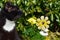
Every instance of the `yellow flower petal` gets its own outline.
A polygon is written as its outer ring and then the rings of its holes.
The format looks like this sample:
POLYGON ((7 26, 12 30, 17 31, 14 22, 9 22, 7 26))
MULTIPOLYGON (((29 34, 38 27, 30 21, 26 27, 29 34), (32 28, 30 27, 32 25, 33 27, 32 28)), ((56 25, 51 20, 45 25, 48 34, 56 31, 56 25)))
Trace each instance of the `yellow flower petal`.
POLYGON ((49 28, 49 25, 46 25, 46 28, 49 28))
POLYGON ((50 24, 50 21, 47 21, 47 24, 50 24))
POLYGON ((39 23, 39 26, 42 27, 43 26, 42 23, 39 23))
POLYGON ((40 18, 38 18, 37 21, 40 21, 40 18))
POLYGON ((41 28, 42 27, 38 27, 39 31, 41 28))
POLYGON ((43 25, 41 29, 44 30, 45 30, 45 27, 43 25))
POLYGON ((40 24, 36 23, 37 26, 40 24))
POLYGON ((44 18, 44 16, 39 17, 41 18, 42 21, 44 18))
POLYGON ((49 38, 47 35, 45 40, 50 40, 50 36, 49 38))
POLYGON ((43 25, 46 26, 47 24, 47 22, 45 20, 43 25))
POLYGON ((45 20, 48 20, 48 17, 45 17, 45 20))
POLYGON ((37 21, 33 18, 29 18, 31 19, 26 20, 32 24, 35 24, 36 22, 37 21))

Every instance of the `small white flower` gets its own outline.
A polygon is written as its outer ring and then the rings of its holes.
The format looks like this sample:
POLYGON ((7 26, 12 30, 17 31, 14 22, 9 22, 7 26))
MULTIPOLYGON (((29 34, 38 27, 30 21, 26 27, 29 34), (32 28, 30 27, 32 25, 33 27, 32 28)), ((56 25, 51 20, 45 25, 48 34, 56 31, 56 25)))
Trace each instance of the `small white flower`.
POLYGON ((48 32, 40 31, 40 34, 43 36, 48 36, 48 32))
POLYGON ((41 17, 37 19, 36 24, 37 25, 39 30, 46 30, 44 29, 49 28, 50 20, 48 20, 48 17, 41 16, 41 17))

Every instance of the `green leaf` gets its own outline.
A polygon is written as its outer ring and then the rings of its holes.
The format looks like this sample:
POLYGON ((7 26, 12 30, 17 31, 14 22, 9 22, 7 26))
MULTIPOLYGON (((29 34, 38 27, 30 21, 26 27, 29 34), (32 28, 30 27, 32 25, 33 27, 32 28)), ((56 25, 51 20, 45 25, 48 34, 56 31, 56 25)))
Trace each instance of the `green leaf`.
POLYGON ((50 19, 51 17, 51 21, 54 21, 54 15, 52 13, 50 19))
POLYGON ((57 18, 56 21, 59 22, 60 20, 59 19, 59 15, 55 14, 56 18, 57 18))

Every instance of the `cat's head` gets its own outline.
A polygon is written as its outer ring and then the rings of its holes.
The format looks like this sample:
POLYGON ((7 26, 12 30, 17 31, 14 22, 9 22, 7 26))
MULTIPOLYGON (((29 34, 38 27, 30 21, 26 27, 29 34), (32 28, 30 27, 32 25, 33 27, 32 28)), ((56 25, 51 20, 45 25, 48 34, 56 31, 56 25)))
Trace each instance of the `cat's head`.
POLYGON ((22 11, 20 11, 18 6, 16 5, 14 5, 10 2, 6 2, 4 5, 3 10, 2 8, 2 13, 4 17, 8 18, 7 19, 12 21, 20 17, 22 13, 22 11))

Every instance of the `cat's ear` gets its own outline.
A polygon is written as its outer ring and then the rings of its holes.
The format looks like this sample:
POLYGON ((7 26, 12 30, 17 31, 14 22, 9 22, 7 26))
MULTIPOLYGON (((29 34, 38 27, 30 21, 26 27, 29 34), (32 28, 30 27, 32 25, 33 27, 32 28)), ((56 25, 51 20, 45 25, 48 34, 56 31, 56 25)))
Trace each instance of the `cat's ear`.
POLYGON ((18 15, 20 15, 20 17, 23 13, 23 11, 19 10, 18 11, 18 15))
POLYGON ((20 18, 22 16, 23 12, 24 11, 18 10, 18 17, 20 18))

